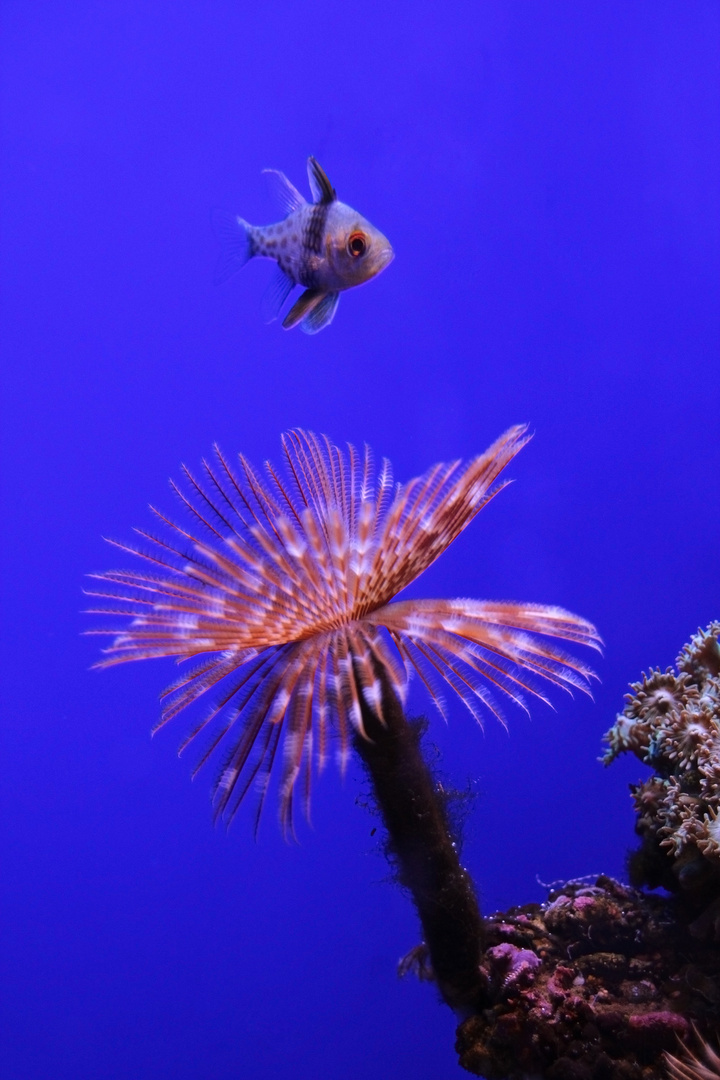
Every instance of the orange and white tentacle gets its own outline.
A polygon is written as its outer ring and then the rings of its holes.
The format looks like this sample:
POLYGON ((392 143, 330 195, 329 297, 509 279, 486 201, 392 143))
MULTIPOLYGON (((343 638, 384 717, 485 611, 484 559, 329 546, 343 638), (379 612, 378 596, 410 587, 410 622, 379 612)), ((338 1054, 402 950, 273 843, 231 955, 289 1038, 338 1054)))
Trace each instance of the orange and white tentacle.
POLYGON ((451 601, 425 601, 394 602, 369 614, 366 621, 386 628, 398 644, 402 643, 406 657, 425 682, 428 670, 445 679, 475 715, 467 695, 468 689, 498 716, 498 711, 493 698, 485 693, 488 686, 498 690, 524 708, 523 691, 547 701, 534 680, 545 681, 570 691, 577 688, 589 693, 589 681, 594 675, 588 666, 562 650, 548 638, 599 647, 600 639, 590 623, 559 608, 463 600, 451 601))
POLYGON ((379 671, 403 700, 407 671, 415 669, 441 713, 445 707, 440 687, 448 684, 479 720, 484 707, 502 719, 493 689, 524 707, 523 693, 544 697, 534 681, 586 690, 591 671, 547 639, 597 646, 599 640, 592 625, 557 608, 470 601, 389 602, 443 552, 499 488, 495 481, 529 437, 524 426, 510 429, 484 454, 462 467, 459 462, 440 464, 404 486, 394 487, 390 463, 385 459, 375 480, 371 451, 342 450, 327 439, 297 430, 282 438, 289 477, 284 479, 268 464, 262 478, 242 455, 237 476, 216 447, 217 463, 203 462, 204 482, 184 468, 189 495, 173 487, 194 523, 190 530, 155 511, 170 539, 138 530, 146 548, 115 545, 146 563, 136 571, 117 570, 92 576, 103 584, 90 593, 104 601, 95 613, 131 619, 126 628, 95 631, 113 636, 100 666, 163 656, 200 661, 180 676, 165 694, 160 726, 206 694, 219 694, 182 746, 206 731, 213 731, 200 764, 221 744, 230 746, 216 791, 216 811, 231 818, 249 787, 256 784, 262 799, 282 740, 281 815, 285 828, 291 827, 293 793, 304 768, 306 804, 310 793, 310 764, 314 730, 320 762, 326 758, 328 725, 332 717, 339 736, 341 764, 346 760, 353 731, 362 735, 362 703, 383 714, 379 671), (395 642, 404 672, 389 641, 395 642))

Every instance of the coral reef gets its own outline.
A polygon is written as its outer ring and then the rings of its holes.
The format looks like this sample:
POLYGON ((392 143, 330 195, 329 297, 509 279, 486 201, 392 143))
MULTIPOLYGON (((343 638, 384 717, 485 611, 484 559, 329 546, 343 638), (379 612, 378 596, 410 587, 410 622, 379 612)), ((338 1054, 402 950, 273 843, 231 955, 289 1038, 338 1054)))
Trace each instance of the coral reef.
POLYGON ((712 622, 705 631, 700 630, 683 649, 676 663, 676 670, 653 670, 632 686, 624 709, 606 736, 609 747, 604 759, 607 764, 628 750, 653 769, 653 776, 630 788, 639 817, 635 828, 643 843, 630 858, 630 879, 636 886, 663 887, 672 892, 679 892, 696 915, 692 928, 696 934, 720 936, 720 644, 720 622, 712 622))
POLYGON ((463 1067, 490 1080, 652 1080, 667 1076, 681 1080, 719 1080, 720 1059, 706 1040, 715 1040, 720 1020, 720 621, 695 634, 679 655, 675 669, 653 670, 632 686, 624 709, 607 735, 606 764, 629 750, 654 771, 650 778, 631 788, 639 817, 636 828, 643 844, 630 858, 630 887, 606 877, 569 883, 551 893, 545 905, 530 904, 487 919, 481 966, 488 1006, 459 1026, 457 1047, 463 1067), (667 894, 653 895, 640 891, 640 886, 665 887, 667 894), (686 1048, 694 1029, 700 1048, 697 1053, 686 1048))
MULTIPOLYGON (((590 883, 578 881, 551 892, 546 904, 528 904, 485 919, 487 946, 481 967, 493 1005, 466 1020, 458 1029, 457 1049, 462 1067, 489 1080, 525 1080, 529 1077, 551 1080, 656 1080, 667 1075, 665 1054, 678 1054, 679 1040, 686 1041, 694 1024, 702 1036, 712 1035, 720 1022, 720 946, 698 941, 678 919, 676 898, 648 895, 603 876, 590 883)), ((676 1072, 675 1076, 706 1075, 676 1072)))

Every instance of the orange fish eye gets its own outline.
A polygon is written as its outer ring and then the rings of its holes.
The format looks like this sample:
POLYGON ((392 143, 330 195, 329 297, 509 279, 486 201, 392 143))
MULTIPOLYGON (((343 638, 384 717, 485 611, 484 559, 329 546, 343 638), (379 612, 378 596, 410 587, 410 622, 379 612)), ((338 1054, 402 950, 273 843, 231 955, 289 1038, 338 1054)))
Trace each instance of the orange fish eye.
POLYGON ((367 240, 365 234, 361 232, 353 232, 349 237, 347 243, 347 249, 349 254, 354 258, 358 258, 365 254, 367 247, 367 240))

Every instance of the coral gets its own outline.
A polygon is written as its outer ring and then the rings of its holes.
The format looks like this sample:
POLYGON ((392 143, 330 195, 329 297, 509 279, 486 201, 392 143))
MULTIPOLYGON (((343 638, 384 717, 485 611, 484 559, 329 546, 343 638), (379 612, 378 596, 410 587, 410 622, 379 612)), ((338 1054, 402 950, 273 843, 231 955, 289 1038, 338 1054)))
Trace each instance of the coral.
POLYGON ((589 885, 584 878, 552 890, 546 903, 525 905, 486 919, 481 963, 486 1005, 459 1027, 457 1045, 461 1066, 490 1080, 652 1080, 720 1080, 720 1059, 705 1041, 720 1028, 720 678, 720 623, 713 623, 684 647, 674 670, 653 670, 632 686, 623 712, 607 736, 607 763, 629 750, 653 769, 653 774, 632 789, 642 847, 631 857, 631 887, 602 876, 589 885), (650 895, 634 885, 666 885, 670 894, 650 895), (685 1049, 694 1029, 701 1046, 698 1055, 685 1049))
POLYGON ((494 691, 525 708, 524 693, 544 698, 538 684, 586 689, 591 670, 550 643, 547 638, 596 646, 599 640, 593 625, 556 607, 466 600, 392 600, 445 550, 502 486, 493 484, 529 438, 525 427, 514 427, 474 461, 437 464, 422 476, 395 487, 387 459, 375 480, 369 447, 360 456, 351 445, 346 452, 326 439, 297 430, 283 437, 287 477, 268 464, 263 479, 242 455, 237 475, 218 451, 216 463, 203 462, 203 483, 185 469, 186 492, 173 486, 191 520, 183 527, 156 512, 166 534, 158 538, 140 530, 145 547, 117 546, 144 561, 142 568, 92 575, 104 584, 97 594, 112 604, 96 613, 131 619, 129 625, 100 631, 114 638, 100 666, 158 657, 197 661, 165 693, 161 725, 201 698, 218 695, 182 747, 202 732, 211 735, 201 765, 221 742, 228 750, 215 788, 216 812, 231 819, 249 788, 259 788, 261 809, 275 759, 281 757, 281 822, 292 829, 294 793, 300 776, 308 812, 314 751, 321 766, 326 757, 330 721, 339 737, 341 760, 345 760, 354 731, 364 737, 362 711, 365 705, 381 711, 382 689, 378 670, 394 695, 403 701, 408 673, 415 671, 442 712, 438 682, 450 688, 480 721, 484 710, 502 717, 494 691))
POLYGON ((610 747, 603 760, 609 765, 620 753, 631 751, 654 771, 652 777, 630 788, 638 817, 635 829, 643 841, 640 850, 631 856, 630 867, 632 883, 682 892, 689 905, 704 913, 695 918, 695 933, 720 932, 720 622, 713 622, 704 630, 700 630, 681 651, 674 670, 653 670, 632 686, 624 709, 605 738, 610 747))
MULTIPOLYGON (((526 1080, 527 1076, 552 1080, 654 1080, 665 1075, 664 1055, 678 1053, 678 1038, 686 1042, 693 1022, 700 1033, 708 1037, 720 1022, 720 946, 697 941, 677 918, 677 900, 642 893, 602 875, 589 886, 585 881, 571 882, 551 892, 545 904, 529 904, 486 918, 486 943, 481 968, 487 984, 488 1006, 459 1025, 457 1047, 462 1067, 489 1080, 526 1080)), ((706 1074, 675 1072, 671 1076, 704 1079, 706 1074)))

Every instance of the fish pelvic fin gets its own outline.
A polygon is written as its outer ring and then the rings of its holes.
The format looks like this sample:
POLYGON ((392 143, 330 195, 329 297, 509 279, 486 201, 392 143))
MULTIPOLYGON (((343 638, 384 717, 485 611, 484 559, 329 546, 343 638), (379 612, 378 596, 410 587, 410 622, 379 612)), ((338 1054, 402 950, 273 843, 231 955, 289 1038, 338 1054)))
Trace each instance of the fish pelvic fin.
POLYGON ((307 334, 315 334, 330 324, 336 312, 339 300, 339 292, 328 293, 314 308, 313 307, 300 323, 301 330, 307 334))
POLYGON ((217 209, 212 212, 213 227, 222 248, 215 267, 214 283, 218 285, 223 283, 246 264, 255 252, 249 224, 237 215, 227 211, 217 209))
POLYGON ((315 158, 311 156, 307 160, 308 177, 313 199, 315 203, 331 203, 337 199, 337 195, 326 174, 315 158))
POLYGON ((276 264, 262 299, 261 306, 261 315, 265 323, 269 323, 275 320, 278 316, 282 307, 296 283, 276 264))
POLYGON ((268 191, 273 200, 287 216, 308 202, 282 172, 274 169, 263 169, 262 174, 266 180, 268 191))
POLYGON ((309 316, 317 306, 318 307, 328 294, 318 289, 306 289, 297 300, 288 313, 283 321, 282 325, 284 329, 290 329, 309 316))

